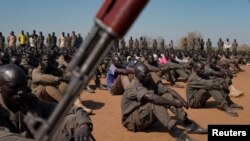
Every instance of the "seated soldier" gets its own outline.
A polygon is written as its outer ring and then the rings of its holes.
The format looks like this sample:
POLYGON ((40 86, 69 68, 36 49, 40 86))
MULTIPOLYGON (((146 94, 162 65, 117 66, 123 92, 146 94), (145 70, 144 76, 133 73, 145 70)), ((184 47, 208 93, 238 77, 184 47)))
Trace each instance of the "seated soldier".
POLYGON ((178 93, 173 90, 162 85, 158 85, 155 83, 153 81, 148 68, 145 64, 138 63, 134 68, 135 76, 123 94, 121 102, 122 118, 122 122, 123 126, 127 128, 130 131, 136 132, 137 131, 141 131, 149 127, 158 121, 164 125, 168 129, 170 134, 178 139, 188 141, 192 139, 181 131, 181 130, 176 127, 177 120, 173 118, 167 113, 167 109, 170 109, 171 111, 178 119, 185 128, 188 133, 198 133, 200 134, 207 133, 207 130, 200 127, 199 125, 188 119, 187 114, 182 107, 188 108, 188 104, 178 93))
POLYGON ((222 68, 219 68, 217 65, 217 60, 215 58, 211 58, 210 57, 209 62, 205 67, 205 74, 209 75, 210 79, 213 79, 214 78, 218 80, 223 83, 224 82, 228 84, 230 93, 229 92, 229 96, 233 97, 237 97, 241 96, 244 92, 238 90, 233 86, 231 78, 232 79, 233 77, 231 71, 228 71, 222 68))
POLYGON ((193 71, 191 75, 188 80, 186 90, 187 99, 190 106, 190 107, 195 108, 201 108, 205 106, 207 100, 211 97, 212 97, 217 101, 219 105, 219 106, 223 108, 221 109, 231 116, 238 116, 237 111, 236 113, 235 109, 243 109, 243 107, 239 105, 234 103, 230 98, 226 92, 228 89, 228 84, 226 83, 220 83, 220 81, 215 79, 210 79, 209 76, 205 75, 204 72, 204 64, 200 62, 198 62, 193 66, 193 71))
MULTIPOLYGON (((51 102, 59 102, 61 99, 68 85, 67 83, 69 82, 71 76, 67 75, 68 76, 64 76, 60 70, 54 65, 50 55, 46 54, 42 55, 40 63, 38 67, 33 70, 32 75, 32 92, 42 99, 51 102)), ((82 105, 79 99, 77 99, 75 104, 82 107, 86 111, 89 113, 92 113, 92 110, 82 105)))
POLYGON ((130 82, 128 74, 133 74, 133 70, 127 69, 124 67, 123 67, 121 59, 117 56, 115 55, 113 56, 112 57, 112 63, 107 73, 106 77, 107 85, 109 92, 113 95, 122 95, 124 91, 124 88, 126 88, 130 82))
MULTIPOLYGON (((58 64, 58 67, 57 68, 63 72, 64 76, 69 76, 69 78, 72 74, 72 73, 69 67, 69 63, 70 59, 68 51, 66 49, 62 49, 59 53, 60 53, 60 55, 58 59, 56 60, 58 64)), ((98 89, 99 88, 101 90, 106 90, 106 88, 102 85, 100 80, 98 76, 97 75, 96 73, 93 77, 93 78, 95 81, 95 83, 98 89)), ((91 93, 92 93, 96 92, 88 85, 86 88, 87 91, 91 93)))
MULTIPOLYGON (((17 66, 12 64, 8 64, 0 67, 0 127, 1 131, 0 134, 1 140, 9 141, 18 140, 23 141, 27 138, 33 139, 34 137, 26 125, 23 120, 26 113, 30 111, 37 116, 44 119, 48 119, 50 115, 53 111, 56 105, 55 103, 50 103, 39 99, 33 94, 26 93, 27 80, 26 76, 24 72, 21 68, 17 66)), ((92 126, 91 120, 86 112, 81 108, 77 107, 73 107, 69 114, 66 115, 64 120, 59 127, 55 133, 52 138, 53 141, 67 141, 74 138, 89 138, 91 134, 92 126)))

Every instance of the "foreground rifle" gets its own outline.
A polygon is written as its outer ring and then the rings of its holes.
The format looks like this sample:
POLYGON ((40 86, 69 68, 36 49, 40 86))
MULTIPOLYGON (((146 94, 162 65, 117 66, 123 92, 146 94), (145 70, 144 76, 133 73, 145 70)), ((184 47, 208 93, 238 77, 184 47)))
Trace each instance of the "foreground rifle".
POLYGON ((30 130, 33 134, 36 140, 41 141, 45 141, 50 140, 52 136, 63 119, 65 114, 71 109, 73 104, 76 99, 81 93, 83 88, 87 86, 88 82, 95 72, 98 66, 104 58, 109 50, 110 50, 112 41, 115 39, 123 37, 145 6, 149 0, 106 0, 97 14, 95 20, 95 24, 86 41, 81 46, 73 58, 72 62, 70 64, 73 74, 70 82, 65 94, 47 121, 40 118, 36 117, 30 113, 26 114, 25 121, 30 130))

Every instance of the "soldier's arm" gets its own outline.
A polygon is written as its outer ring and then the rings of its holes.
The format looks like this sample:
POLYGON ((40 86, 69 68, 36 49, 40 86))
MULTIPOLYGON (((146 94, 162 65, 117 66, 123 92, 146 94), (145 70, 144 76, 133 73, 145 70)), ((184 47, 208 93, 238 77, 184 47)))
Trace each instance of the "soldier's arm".
POLYGON ((142 97, 142 101, 147 102, 148 102, 158 105, 164 106, 168 106, 183 107, 184 106, 182 102, 178 101, 171 101, 165 98, 155 94, 146 94, 142 97))
POLYGON ((60 80, 59 77, 54 76, 49 74, 42 74, 38 69, 34 69, 32 73, 32 82, 35 83, 40 84, 38 83, 47 84, 55 84, 59 83, 60 80))
POLYGON ((188 86, 192 88, 205 89, 212 89, 210 88, 215 89, 221 89, 220 84, 217 82, 213 80, 198 79, 190 82, 188 82, 188 86))
POLYGON ((124 69, 116 68, 115 70, 115 74, 121 75, 125 75, 132 74, 135 72, 131 69, 124 69))
POLYGON ((0 131, 0 139, 3 141, 35 141, 33 139, 25 138, 18 134, 13 133, 4 131, 0 131))

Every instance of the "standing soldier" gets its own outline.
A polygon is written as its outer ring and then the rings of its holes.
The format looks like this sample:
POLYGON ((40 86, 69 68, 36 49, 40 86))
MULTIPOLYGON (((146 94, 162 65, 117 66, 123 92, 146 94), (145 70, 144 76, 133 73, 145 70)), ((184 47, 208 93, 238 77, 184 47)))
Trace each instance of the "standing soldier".
POLYGON ((188 46, 187 38, 184 38, 183 47, 184 50, 187 50, 188 46))
POLYGON ((173 50, 174 44, 172 39, 169 44, 169 48, 172 50, 173 50))
POLYGON ((11 31, 10 34, 7 39, 8 44, 8 48, 15 48, 16 44, 16 36, 14 35, 14 31, 11 31))
POLYGON ((135 48, 139 48, 139 42, 137 38, 136 39, 134 43, 135 47, 135 48))
POLYGON ((36 48, 37 46, 37 42, 38 35, 36 34, 36 30, 33 30, 33 36, 32 34, 33 40, 37 41, 36 42, 35 43, 36 48))
POLYGON ((228 38, 227 38, 225 43, 224 41, 224 47, 226 51, 230 51, 229 50, 231 47, 232 46, 228 38))
POLYGON ((42 33, 43 32, 39 32, 39 35, 37 39, 38 44, 38 48, 43 48, 44 44, 44 37, 42 33))
POLYGON ((70 43, 72 48, 76 47, 77 40, 77 36, 75 35, 75 31, 72 31, 72 36, 70 37, 71 43, 70 43))
POLYGON ((148 43, 145 37, 143 40, 143 45, 145 49, 148 49, 148 43))
POLYGON ((164 49, 165 47, 165 43, 164 39, 162 39, 160 45, 161 49, 164 49))
POLYGON ((194 50, 195 43, 195 39, 194 39, 190 42, 189 43, 189 50, 194 50))
POLYGON ((195 48, 196 50, 200 50, 201 49, 200 38, 197 39, 196 38, 194 44, 195 42, 195 48))
POLYGON ((77 46, 75 47, 79 48, 81 45, 83 41, 83 37, 82 39, 81 34, 78 34, 77 41, 77 46))
POLYGON ((126 43, 123 37, 120 42, 121 44, 121 49, 124 49, 126 47, 126 43))
POLYGON ((152 49, 157 49, 157 43, 156 39, 154 39, 152 47, 154 48, 152 49))
POLYGON ((205 45, 203 38, 201 38, 200 43, 200 49, 203 50, 204 50, 204 43, 205 45))
POLYGON ((234 41, 232 44, 232 52, 235 52, 233 53, 237 52, 238 43, 237 42, 235 38, 234 41))
POLYGON ((29 37, 30 38, 29 32, 26 32, 26 42, 25 40, 26 47, 30 47, 29 37))
POLYGON ((143 37, 140 37, 139 46, 140 49, 144 48, 144 44, 143 37))
POLYGON ((66 46, 66 40, 65 33, 63 31, 62 34, 59 38, 59 48, 65 48, 66 46))
POLYGON ((71 47, 71 41, 70 34, 68 32, 66 38, 66 43, 65 43, 67 48, 71 47))
POLYGON ((0 32, 0 49, 3 49, 4 48, 5 38, 2 34, 2 32, 0 32))
POLYGON ((220 37, 218 43, 217 41, 218 51, 223 51, 223 47, 224 43, 220 37))
POLYGON ((25 47, 26 45, 26 37, 23 30, 22 30, 20 35, 19 36, 18 40, 19 40, 20 47, 25 47))
POLYGON ((209 37, 206 43, 207 51, 211 51, 212 47, 212 41, 211 43, 210 39, 209 37))
POLYGON ((131 35, 129 42, 129 48, 132 49, 133 47, 134 41, 131 35))
POLYGON ((51 38, 51 46, 53 50, 57 45, 57 37, 55 36, 55 32, 53 32, 51 38))
POLYGON ((52 49, 52 44, 51 46, 52 38, 50 33, 49 33, 47 38, 46 41, 47 49, 52 49))

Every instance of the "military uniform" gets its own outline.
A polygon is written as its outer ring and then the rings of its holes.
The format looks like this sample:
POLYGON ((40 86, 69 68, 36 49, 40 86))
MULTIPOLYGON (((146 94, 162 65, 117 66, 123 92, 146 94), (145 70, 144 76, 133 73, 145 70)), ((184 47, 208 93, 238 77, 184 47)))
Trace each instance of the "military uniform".
POLYGON ((55 102, 61 101, 60 100, 61 98, 64 90, 65 90, 67 86, 68 85, 63 82, 60 82, 58 77, 54 75, 50 74, 45 74, 42 70, 40 65, 32 71, 32 83, 31 88, 33 93, 37 95, 38 97, 48 101, 55 102))
POLYGON ((189 78, 187 82, 186 91, 187 100, 190 106, 190 107, 197 108, 204 107, 207 100, 212 96, 218 103, 222 105, 226 103, 227 102, 226 100, 228 96, 224 91, 222 84, 217 81, 219 80, 213 79, 209 79, 209 77, 205 77, 205 75, 202 79, 200 76, 198 76, 194 71, 189 78))
POLYGON ((43 48, 44 44, 44 36, 43 35, 39 35, 37 39, 38 44, 38 48, 43 48))
POLYGON ((149 94, 152 95, 157 94, 171 101, 175 100, 175 99, 172 95, 168 93, 168 88, 162 86, 162 87, 159 86, 154 83, 150 83, 149 85, 145 86, 142 85, 137 78, 134 78, 128 87, 123 94, 121 102, 122 118, 122 122, 123 126, 127 128, 129 131, 133 131, 134 132, 143 130, 147 128, 157 121, 157 120, 170 130, 176 123, 176 120, 170 117, 170 116, 167 112, 168 107, 179 119, 179 120, 184 121, 187 117, 187 115, 185 111, 181 108, 176 108, 173 106, 162 106, 156 105, 152 103, 144 103, 143 104, 142 99, 145 94, 149 94))
POLYGON ((188 76, 183 67, 183 66, 180 65, 176 63, 174 63, 170 61, 169 61, 164 65, 162 66, 161 70, 170 70, 171 75, 176 78, 172 78, 175 79, 179 76, 177 75, 181 76, 184 80, 187 80, 189 76, 188 76))
POLYGON ((4 36, 0 36, 0 48, 3 49, 4 48, 5 38, 4 36))
MULTIPOLYGON (((25 94, 24 98, 25 102, 21 105, 19 112, 15 113, 9 110, 3 101, 2 96, 0 96, 0 130, 1 130, 0 134, 1 140, 3 139, 6 141, 13 141, 14 139, 23 141, 28 139, 21 138, 21 137, 30 138, 34 138, 33 136, 24 122, 23 123, 24 116, 28 111, 31 112, 37 116, 42 118, 44 119, 48 119, 48 118, 53 111, 56 106, 56 104, 43 101, 39 100, 35 95, 31 94, 25 94), (14 134, 19 134, 20 136, 19 138, 17 135, 14 134)), ((89 125, 89 126, 92 131, 92 124, 91 120, 86 112, 82 109, 77 107, 73 107, 70 112, 66 115, 62 123, 60 124, 52 138, 53 141, 66 141, 70 139, 78 128, 80 128, 81 125, 85 124, 89 125)))
POLYGON ((206 43, 207 51, 211 51, 212 47, 212 42, 211 41, 207 41, 206 43))
POLYGON ((222 40, 220 40, 217 42, 218 48, 219 51, 223 51, 223 47, 224 43, 222 40))

